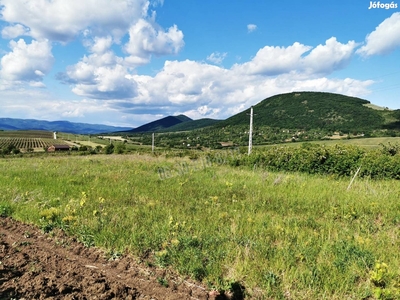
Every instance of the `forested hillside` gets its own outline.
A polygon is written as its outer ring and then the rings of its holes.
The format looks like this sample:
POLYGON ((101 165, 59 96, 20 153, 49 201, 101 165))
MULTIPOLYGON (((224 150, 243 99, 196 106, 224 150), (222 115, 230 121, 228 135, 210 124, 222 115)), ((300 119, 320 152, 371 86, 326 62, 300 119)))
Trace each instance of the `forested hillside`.
MULTIPOLYGON (((254 106, 254 124, 260 126, 268 126, 289 129, 307 130, 314 129, 322 129, 334 131, 348 132, 357 131, 359 132, 382 128, 385 120, 381 112, 365 106, 369 101, 353 97, 337 94, 317 92, 294 92, 292 93, 277 95, 266 99, 254 106)), ((220 123, 216 126, 224 127, 230 125, 248 124, 250 109, 231 117, 223 122, 220 123)))

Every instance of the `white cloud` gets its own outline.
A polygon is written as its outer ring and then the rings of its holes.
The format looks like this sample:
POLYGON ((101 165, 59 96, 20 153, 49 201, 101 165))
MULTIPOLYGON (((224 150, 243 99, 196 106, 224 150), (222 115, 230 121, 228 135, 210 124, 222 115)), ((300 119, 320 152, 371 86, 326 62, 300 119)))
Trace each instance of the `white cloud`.
POLYGON ((396 12, 390 17, 384 20, 374 31, 367 35, 366 40, 366 44, 356 51, 358 52, 356 53, 366 56, 387 54, 391 52, 400 46, 400 12, 396 12))
POLYGON ((228 53, 224 53, 214 52, 208 56, 207 59, 209 61, 218 65, 222 64, 223 60, 226 58, 227 54, 228 53))
POLYGON ((26 44, 24 40, 20 39, 19 41, 11 41, 10 44, 11 52, 3 56, 1 60, 1 66, 0 77, 6 80, 11 81, 40 82, 45 74, 46 74, 51 70, 54 60, 54 58, 51 52, 51 44, 47 41, 37 41, 33 40, 30 44, 26 44))
POLYGON ((44 76, 49 72, 54 59, 51 53, 51 43, 60 42, 64 45, 68 42, 80 37, 89 54, 83 57, 81 61, 67 68, 66 72, 58 75, 59 79, 72 85, 72 91, 78 95, 92 98, 107 99, 133 97, 136 93, 136 83, 126 78, 135 66, 149 63, 153 54, 157 56, 175 54, 181 50, 184 44, 182 31, 175 25, 165 30, 155 22, 156 14, 154 10, 149 17, 149 5, 158 6, 164 5, 162 0, 122 0, 114 1, 111 6, 109 0, 50 0, 0 0, 0 15, 2 20, 11 24, 3 29, 1 34, 6 38, 13 38, 24 35, 32 37, 33 41, 28 46, 22 38, 17 42, 10 42, 13 51, 2 58, 2 70, 0 75, 3 80, 3 89, 6 85, 5 80, 22 81, 32 86, 42 86, 41 82, 44 76), (126 57, 118 57, 111 51, 113 44, 125 51, 126 57), (129 40, 125 45, 121 45, 122 38, 129 34, 129 40))
POLYGON ((159 6, 163 6, 164 2, 164 0, 152 0, 152 5, 156 7, 159 6))
POLYGON ((83 58, 80 62, 75 65, 68 67, 66 73, 59 76, 68 83, 73 84, 72 90, 76 95, 98 99, 121 99, 130 98, 136 95, 136 83, 128 78, 129 73, 127 69, 123 64, 123 59, 110 51, 100 54, 95 53, 83 58))
POLYGON ((91 52, 101 54, 107 51, 111 48, 113 41, 111 36, 108 36, 103 38, 99 37, 95 37, 94 39, 94 43, 90 48, 91 52))
POLYGON ((129 29, 129 33, 130 37, 129 41, 125 46, 126 52, 131 55, 125 60, 135 65, 149 62, 152 55, 161 56, 159 55, 175 54, 179 52, 184 45, 183 37, 183 33, 174 25, 165 31, 156 24, 153 24, 143 19, 141 19, 129 29))
POLYGON ((19 36, 27 35, 29 34, 29 30, 27 28, 20 24, 18 24, 11 26, 7 26, 4 28, 3 29, 1 33, 3 38, 7 39, 11 39, 15 38, 19 36))
POLYGON ((31 81, 30 83, 29 81, 29 86, 37 88, 44 88, 46 87, 44 83, 43 82, 35 81, 31 81))
POLYGON ((252 75, 256 75, 275 76, 281 74, 292 73, 298 75, 304 74, 305 75, 329 74, 336 70, 343 68, 350 60, 357 44, 353 41, 349 41, 346 45, 336 41, 335 36, 326 41, 325 45, 319 45, 314 48, 296 42, 292 45, 287 47, 282 47, 266 46, 258 51, 256 55, 251 61, 241 64, 234 65, 233 68, 245 74, 252 75))
POLYGON ((311 49, 312 47, 303 45, 297 42, 292 45, 287 47, 282 47, 266 46, 258 51, 255 57, 250 61, 243 64, 237 64, 232 67, 243 73, 256 75, 261 74, 271 76, 298 70, 299 69, 302 55, 311 49))
POLYGON ((57 75, 59 79, 67 83, 72 84, 72 92, 78 95, 95 99, 126 99, 135 97, 137 94, 137 85, 130 75, 130 69, 138 65, 148 63, 152 54, 161 55, 176 53, 183 45, 183 34, 174 26, 164 31, 157 25, 141 19, 134 25, 130 28, 130 40, 124 47, 129 56, 125 57, 121 57, 117 56, 110 50, 114 39, 110 36, 104 37, 96 37, 91 41, 86 39, 86 45, 91 54, 85 56, 77 64, 67 67, 67 72, 57 75))
POLYGON ((352 56, 357 45, 354 41, 350 41, 346 44, 343 44, 337 41, 334 36, 326 41, 325 45, 319 45, 312 50, 303 60, 304 68, 310 73, 329 74, 336 70, 341 69, 348 64, 352 56))
POLYGON ((1 0, 2 7, 0 12, 3 20, 8 22, 22 25, 30 29, 29 34, 36 39, 48 39, 52 41, 68 42, 85 29, 90 28, 94 35, 109 35, 110 33, 117 38, 122 37, 130 26, 131 22, 145 16, 149 5, 147 0, 125 0, 113 1, 111 6, 109 0, 87 0, 83 1, 79 0, 54 0, 50 1, 44 0, 1 0))
POLYGON ((0 117, 23 118, 23 119, 30 118, 45 120, 62 120, 67 119, 78 122, 93 123, 105 123, 103 120, 112 120, 116 121, 113 125, 123 122, 121 118, 122 113, 110 108, 110 102, 104 100, 100 101, 90 99, 76 100, 71 101, 54 98, 46 89, 25 88, 14 90, 0 90, 0 96, 2 107, 0 111, 0 117), (27 103, 34 103, 34 105, 27 105, 27 103))
POLYGON ((257 29, 257 25, 253 24, 248 24, 247 27, 248 32, 250 33, 256 30, 257 29))

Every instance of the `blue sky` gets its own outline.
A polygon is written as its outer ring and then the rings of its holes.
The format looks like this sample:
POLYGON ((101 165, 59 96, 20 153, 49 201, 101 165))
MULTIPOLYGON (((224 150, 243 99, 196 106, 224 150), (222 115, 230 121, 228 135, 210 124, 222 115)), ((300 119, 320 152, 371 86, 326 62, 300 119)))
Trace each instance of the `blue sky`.
POLYGON ((396 2, 375 2, 360 0, 310 1, 222 0, 185 1, 175 0, 0 0, 0 117, 25 118, 106 124, 136 127, 168 115, 185 114, 194 119, 206 117, 224 119, 245 109, 272 95, 296 91, 320 91, 340 93, 366 99, 377 105, 400 110, 400 5, 396 2))

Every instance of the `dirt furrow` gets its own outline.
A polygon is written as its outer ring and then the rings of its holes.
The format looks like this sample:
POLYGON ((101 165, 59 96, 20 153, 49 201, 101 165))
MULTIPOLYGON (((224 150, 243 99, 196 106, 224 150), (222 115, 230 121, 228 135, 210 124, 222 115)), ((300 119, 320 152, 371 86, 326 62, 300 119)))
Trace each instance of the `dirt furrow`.
POLYGON ((133 257, 125 256, 113 261, 107 260, 103 252, 96 248, 86 248, 80 243, 60 232, 51 235, 43 233, 35 227, 21 223, 9 218, 0 218, 0 299, 123 299, 158 299, 162 300, 183 299, 215 299, 204 287, 199 284, 185 280, 167 270, 147 267, 137 262, 133 257), (169 287, 163 286, 161 282, 169 287))

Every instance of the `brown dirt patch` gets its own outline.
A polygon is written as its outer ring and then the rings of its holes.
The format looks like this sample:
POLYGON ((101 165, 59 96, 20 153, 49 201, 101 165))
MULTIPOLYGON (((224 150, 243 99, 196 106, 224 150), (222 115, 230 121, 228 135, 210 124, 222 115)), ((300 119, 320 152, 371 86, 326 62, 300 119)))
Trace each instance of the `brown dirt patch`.
POLYGON ((113 261, 107 260, 103 252, 96 248, 86 248, 71 237, 67 236, 60 231, 55 234, 44 234, 35 227, 20 223, 12 219, 0 217, 0 299, 134 299, 166 299, 212 299, 221 298, 206 290, 201 284, 181 278, 170 271, 146 266, 133 257, 125 256, 113 261), (168 283, 168 287, 163 286, 161 278, 165 279, 164 283, 168 283))

